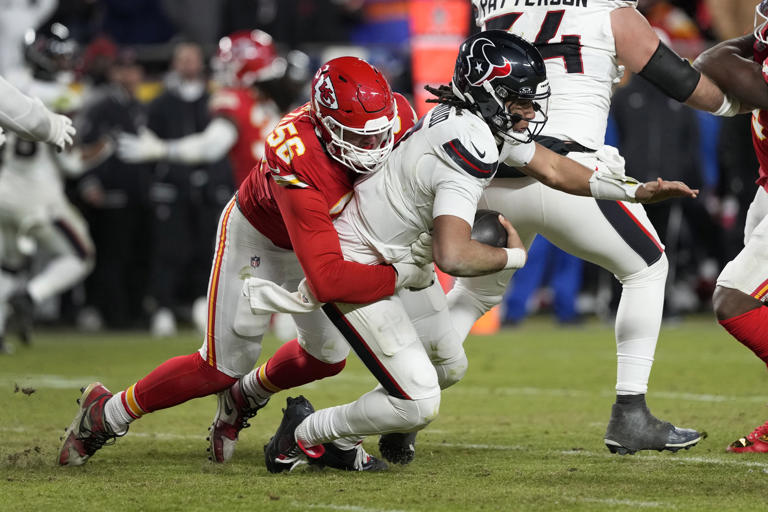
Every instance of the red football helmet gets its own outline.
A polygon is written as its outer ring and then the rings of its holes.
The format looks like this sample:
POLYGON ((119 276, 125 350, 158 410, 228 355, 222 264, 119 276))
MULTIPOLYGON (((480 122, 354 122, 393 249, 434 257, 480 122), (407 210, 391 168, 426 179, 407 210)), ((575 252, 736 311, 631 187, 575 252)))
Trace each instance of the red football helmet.
POLYGON ((395 142, 401 139, 405 133, 417 123, 418 118, 413 108, 407 98, 400 93, 394 92, 397 109, 397 120, 394 128, 395 142))
POLYGON ((768 21, 768 0, 763 0, 755 7, 754 26, 754 35, 757 40, 764 44, 768 44, 768 40, 766 38, 766 32, 765 28, 768 21))
POLYGON ((365 174, 373 172, 383 164, 391 152, 394 141, 394 126, 398 115, 394 96, 387 81, 379 71, 363 60, 353 57, 341 57, 329 61, 316 72, 312 82, 310 108, 328 152, 333 158, 354 171, 365 174))
POLYGON ((277 52, 272 37, 268 34, 260 30, 243 30, 224 37, 219 41, 218 50, 213 62, 213 67, 217 74, 217 78, 226 85, 247 87, 257 83, 282 77, 286 71, 287 63, 277 52))

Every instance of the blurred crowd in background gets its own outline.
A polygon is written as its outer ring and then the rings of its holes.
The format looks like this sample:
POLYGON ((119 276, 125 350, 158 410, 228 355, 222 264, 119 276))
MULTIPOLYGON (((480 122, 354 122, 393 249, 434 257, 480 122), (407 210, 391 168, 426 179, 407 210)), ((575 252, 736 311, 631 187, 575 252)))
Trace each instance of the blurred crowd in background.
MULTIPOLYGON (((157 336, 173 335, 178 325, 193 322, 197 303, 205 296, 218 217, 239 181, 226 154, 213 162, 189 165, 165 161, 138 163, 122 158, 116 149, 120 133, 140 134, 146 128, 161 139, 174 139, 202 131, 211 120, 208 107, 212 93, 229 84, 221 66, 221 38, 257 28, 272 36, 282 67, 270 84, 259 84, 283 114, 306 100, 312 74, 321 63, 340 54, 360 55, 386 74, 393 88, 411 98, 420 114, 425 111, 423 83, 448 81, 459 42, 473 30, 470 1, 383 0, 0 0, 0 74, 7 78, 23 67, 38 75, 49 71, 48 81, 65 82, 72 95, 52 106, 74 118, 83 155, 92 161, 76 177, 63 177, 67 196, 86 220, 95 250, 93 269, 84 281, 62 295, 37 306, 36 321, 85 329, 148 329, 157 336), (424 71, 431 52, 440 44, 447 48, 448 74, 439 77, 424 71), (51 69, 34 58, 51 49, 40 44, 67 44, 67 58, 51 69)), ((645 207, 667 248, 670 265, 665 318, 711 310, 711 296, 719 270, 741 250, 745 211, 754 195, 757 164, 751 145, 749 116, 720 118, 696 112, 664 96, 641 78, 626 75, 615 93, 606 143, 617 146, 627 161, 627 174, 645 182, 658 177, 682 181, 702 190, 697 200, 672 201, 645 207)), ((517 273, 501 311, 503 322, 516 325, 532 313, 553 311, 560 324, 576 324, 590 314, 610 318, 618 297, 616 281, 604 271, 570 256, 538 237, 525 268, 517 273)), ((680 55, 691 59, 716 42, 751 31, 756 0, 639 0, 638 7, 680 55)), ((23 265, 2 265, 19 283, 46 264, 46 252, 28 250, 23 265)))

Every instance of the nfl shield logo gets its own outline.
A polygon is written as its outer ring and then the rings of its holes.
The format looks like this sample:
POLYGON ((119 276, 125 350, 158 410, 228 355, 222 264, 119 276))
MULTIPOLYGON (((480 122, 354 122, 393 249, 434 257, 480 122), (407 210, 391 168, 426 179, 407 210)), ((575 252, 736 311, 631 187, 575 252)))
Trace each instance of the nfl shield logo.
POLYGON ((260 257, 258 256, 253 256, 250 260, 250 266, 254 268, 259 267, 260 265, 260 257))

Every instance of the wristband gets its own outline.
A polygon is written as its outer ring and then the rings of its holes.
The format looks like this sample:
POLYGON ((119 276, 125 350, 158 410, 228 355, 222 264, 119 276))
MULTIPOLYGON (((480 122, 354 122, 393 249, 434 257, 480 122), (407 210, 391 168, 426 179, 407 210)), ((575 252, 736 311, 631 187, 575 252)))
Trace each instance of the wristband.
POLYGON ((741 107, 740 102, 736 99, 727 94, 724 94, 724 99, 721 105, 713 114, 717 116, 732 117, 739 113, 741 107))
POLYGON ((523 267, 526 262, 527 257, 527 253, 524 249, 516 248, 503 248, 507 254, 507 260, 506 264, 502 269, 517 269, 523 267))

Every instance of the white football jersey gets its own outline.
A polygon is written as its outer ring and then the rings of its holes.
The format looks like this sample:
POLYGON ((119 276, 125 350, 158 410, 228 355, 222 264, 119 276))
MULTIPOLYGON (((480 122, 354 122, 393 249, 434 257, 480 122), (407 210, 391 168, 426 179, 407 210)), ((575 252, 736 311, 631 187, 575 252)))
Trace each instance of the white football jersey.
MULTIPOLYGON (((338 232, 345 259, 368 264, 387 262, 411 261, 410 246, 422 232, 431 232, 434 218, 443 215, 458 216, 472 226, 479 197, 490 182, 498 166, 499 152, 494 137, 485 121, 471 112, 444 105, 438 105, 425 115, 398 144, 383 167, 376 172, 356 182, 353 198, 334 223, 338 232)), ((509 153, 505 150, 506 161, 519 166, 527 165, 536 150, 533 143, 516 145, 509 153)))
MULTIPOLYGON (((59 200, 64 197, 61 165, 58 160, 64 156, 55 153, 56 149, 49 144, 25 140, 8 131, 6 141, 2 148, 2 162, 0 166, 0 200, 3 204, 1 209, 28 210, 35 203, 43 203, 59 200)), ((30 78, 26 81, 20 76, 15 76, 13 83, 28 96, 40 98, 49 109, 56 111, 61 109, 63 104, 67 110, 73 105, 74 94, 68 85, 52 82, 37 81, 30 78)))
POLYGON ((574 141, 596 150, 603 145, 614 79, 619 78, 616 53, 610 18, 611 10, 624 7, 635 8, 637 2, 629 0, 473 0, 477 25, 487 30, 496 29, 506 30, 535 44, 544 57, 552 92, 548 110, 549 119, 541 134, 574 141))

